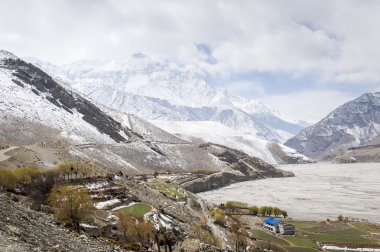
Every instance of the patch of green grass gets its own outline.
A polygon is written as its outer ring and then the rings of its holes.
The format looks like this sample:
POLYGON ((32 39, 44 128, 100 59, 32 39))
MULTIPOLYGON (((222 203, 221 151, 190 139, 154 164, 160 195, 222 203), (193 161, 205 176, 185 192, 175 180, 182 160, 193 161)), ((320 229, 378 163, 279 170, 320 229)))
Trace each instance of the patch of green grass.
MULTIPOLYGON (((283 236, 282 239, 287 241, 290 245, 284 245, 287 247, 299 247, 306 250, 306 248, 313 249, 317 248, 315 242, 319 242, 341 244, 343 245, 350 244, 358 246, 363 245, 363 246, 367 245, 380 244, 380 240, 373 236, 371 240, 370 235, 371 225, 364 223, 358 223, 352 222, 348 223, 342 222, 323 222, 301 221, 287 221, 287 222, 295 225, 297 230, 298 236, 283 236)), ((281 242, 278 242, 279 238, 275 236, 271 239, 266 236, 272 236, 268 233, 266 233, 265 237, 261 237, 265 240, 269 241, 273 240, 276 244, 284 246, 281 242)), ((287 249, 289 251, 302 251, 295 248, 287 249)), ((259 233, 258 238, 261 238, 259 233)))
POLYGON ((312 233, 308 235, 316 241, 323 242, 346 243, 357 244, 357 245, 364 244, 374 244, 378 243, 374 240, 372 240, 368 239, 356 234, 357 235, 348 235, 343 233, 337 232, 316 233, 312 233))
POLYGON ((266 241, 268 241, 274 243, 278 245, 285 246, 290 246, 292 245, 288 242, 275 236, 268 233, 264 231, 257 229, 253 229, 252 232, 253 237, 266 241))
POLYGON ((295 225, 298 235, 296 236, 282 236, 278 237, 269 233, 259 230, 253 230, 253 236, 261 240, 271 242, 274 244, 281 246, 288 251, 291 252, 305 251, 306 252, 317 251, 316 242, 327 243, 332 243, 345 245, 350 244, 357 246, 361 246, 380 244, 380 240, 373 234, 380 230, 380 227, 372 224, 351 222, 347 223, 343 222, 324 222, 302 221, 288 221, 285 222, 295 225))
POLYGON ((125 212, 130 214, 134 217, 140 219, 142 219, 146 213, 150 212, 152 210, 152 206, 148 204, 142 203, 138 203, 118 210, 120 212, 125 212))
POLYGON ((149 182, 149 183, 152 187, 156 189, 165 195, 165 196, 180 199, 185 199, 185 195, 179 191, 179 186, 173 183, 167 183, 164 181, 157 179, 155 179, 149 182))
POLYGON ((358 230, 360 230, 362 232, 368 232, 366 231, 370 228, 368 228, 368 224, 367 223, 357 222, 351 222, 353 223, 348 223, 352 226, 358 230))
POLYGON ((296 229, 298 230, 302 230, 316 228, 320 227, 319 223, 315 222, 307 221, 287 221, 287 223, 289 223, 295 225, 296 229))
POLYGON ((346 243, 357 244, 376 244, 377 241, 366 238, 362 236, 368 235, 366 231, 365 226, 360 223, 355 224, 353 223, 348 224, 343 222, 330 222, 328 223, 324 222, 298 221, 290 222, 295 225, 298 233, 306 235, 312 239, 319 242, 330 242, 346 244, 346 243))
POLYGON ((337 231, 344 232, 352 234, 362 234, 363 232, 354 228, 346 223, 342 222, 328 222, 330 223, 323 222, 299 221, 291 221, 293 222, 288 222, 295 225, 297 230, 299 230, 313 233, 317 233, 332 232, 337 231))
POLYGON ((317 248, 316 244, 313 241, 306 238, 302 237, 298 235, 296 236, 284 236, 283 239, 284 239, 291 243, 293 246, 298 247, 316 248, 317 248))
POLYGON ((318 250, 313 248, 305 247, 285 247, 283 248, 287 250, 285 251, 292 252, 316 252, 320 250, 318 250))

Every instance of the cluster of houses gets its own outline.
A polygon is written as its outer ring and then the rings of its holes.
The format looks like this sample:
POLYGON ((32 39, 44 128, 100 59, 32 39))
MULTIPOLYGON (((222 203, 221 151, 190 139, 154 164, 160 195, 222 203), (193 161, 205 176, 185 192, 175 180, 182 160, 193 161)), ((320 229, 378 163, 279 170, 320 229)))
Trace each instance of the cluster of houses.
POLYGON ((284 223, 280 220, 272 218, 268 218, 263 221, 263 224, 264 228, 274 233, 274 234, 291 235, 295 235, 296 233, 295 226, 291 224, 288 224, 284 223))

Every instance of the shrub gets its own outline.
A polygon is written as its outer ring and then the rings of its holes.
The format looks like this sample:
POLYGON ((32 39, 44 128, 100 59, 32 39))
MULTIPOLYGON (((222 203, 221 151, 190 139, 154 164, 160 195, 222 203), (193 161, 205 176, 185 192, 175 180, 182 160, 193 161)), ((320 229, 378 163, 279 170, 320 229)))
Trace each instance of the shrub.
POLYGON ((15 175, 12 171, 8 169, 2 169, 4 168, 0 169, 0 187, 2 187, 4 189, 9 189, 14 188, 17 184, 17 179, 15 175))
POLYGON ((85 164, 80 162, 65 162, 58 165, 58 170, 64 177, 65 179, 67 175, 67 179, 73 178, 74 174, 76 180, 80 174, 83 178, 90 176, 93 172, 93 170, 85 164))
POLYGON ((189 236, 192 238, 197 239, 204 242, 205 243, 210 244, 219 248, 223 247, 222 246, 222 243, 220 239, 215 235, 213 233, 206 229, 204 225, 195 224, 190 226, 190 232, 189 236))
POLYGON ((287 219, 287 215, 288 217, 287 211, 282 210, 281 213, 285 219, 286 217, 287 219))
POLYGON ((125 239, 127 239, 128 236, 132 236, 135 235, 133 226, 135 225, 136 221, 130 213, 126 212, 119 212, 119 219, 117 225, 118 229, 122 231, 125 239))
POLYGON ((269 206, 267 206, 266 209, 266 215, 271 216, 273 211, 273 207, 269 206))
POLYGON ((228 201, 224 204, 226 209, 231 213, 238 213, 242 210, 240 209, 247 209, 247 203, 236 201, 228 201))
POLYGON ((58 172, 57 171, 53 169, 54 170, 49 170, 44 172, 40 178, 36 180, 28 186, 26 188, 26 193, 30 195, 35 202, 41 204, 47 204, 48 198, 48 197, 56 182, 59 176, 58 172))
POLYGON ((282 210, 277 207, 273 207, 273 213, 275 217, 277 217, 282 214, 282 210))
POLYGON ((207 169, 197 168, 199 169, 194 169, 193 168, 192 173, 197 174, 203 174, 207 175, 208 174, 212 174, 216 172, 215 170, 207 169))
POLYGON ((259 208, 259 214, 263 216, 266 216, 267 212, 267 206, 263 206, 259 208))
POLYGON ((215 209, 212 213, 213 216, 215 220, 215 223, 220 225, 224 225, 225 223, 225 214, 223 210, 218 208, 219 209, 215 209))
POLYGON ((42 173, 38 168, 34 167, 26 167, 22 168, 15 169, 9 168, 0 168, 0 186, 4 189, 13 189, 19 184, 29 183, 34 181, 36 179, 42 175, 42 173))
POLYGON ((257 216, 259 212, 259 208, 256 206, 252 206, 248 208, 250 214, 257 216))

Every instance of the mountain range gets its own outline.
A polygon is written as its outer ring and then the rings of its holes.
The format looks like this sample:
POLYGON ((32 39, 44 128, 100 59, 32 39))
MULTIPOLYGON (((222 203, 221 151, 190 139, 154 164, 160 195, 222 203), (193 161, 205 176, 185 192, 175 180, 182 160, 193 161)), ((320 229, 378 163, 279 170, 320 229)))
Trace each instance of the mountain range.
MULTIPOLYGON (((373 151, 373 146, 379 144, 380 124, 380 92, 376 93, 366 93, 357 98, 342 105, 330 113, 316 124, 304 129, 297 135, 286 142, 285 145, 295 149, 311 158, 325 160, 333 159, 338 155, 342 155, 347 150, 352 149, 361 150, 360 159, 370 161, 376 156, 380 156, 373 151), (365 153, 362 152, 368 148, 371 150, 372 159, 368 157, 364 158, 365 153)), ((346 159, 353 161, 359 161, 352 152, 346 159)))
POLYGON ((110 61, 84 60, 61 66, 57 66, 34 58, 25 59, 37 66, 89 99, 115 110, 139 116, 174 134, 178 134, 187 139, 191 139, 195 136, 206 142, 211 141, 218 144, 229 145, 272 163, 279 163, 288 162, 278 157, 278 153, 273 153, 271 146, 274 142, 279 148, 280 152, 302 162, 307 161, 308 159, 281 144, 289 138, 299 132, 304 126, 282 119, 277 112, 270 109, 262 103, 235 95, 223 88, 213 86, 208 83, 206 74, 200 69, 192 65, 182 64, 174 60, 157 59, 141 54, 135 54, 130 57, 110 61), (201 125, 205 126, 208 134, 199 135, 194 129, 201 125), (178 127, 185 123, 187 127, 178 127))
POLYGON ((262 103, 251 100, 232 94, 223 88, 210 85, 207 80, 206 74, 195 66, 182 64, 174 60, 155 59, 142 54, 136 54, 128 58, 108 61, 84 60, 61 66, 54 65, 31 58, 26 59, 51 75, 61 79, 73 88, 88 97, 100 103, 117 110, 135 114, 149 120, 184 121, 212 121, 221 123, 233 129, 252 134, 269 141, 282 142, 300 131, 303 126, 281 119, 276 112, 270 109, 262 103))
POLYGON ((83 97, 71 88, 63 84, 32 64, 28 63, 6 51, 0 51, 0 167, 21 167, 33 165, 43 168, 52 167, 63 162, 72 161, 84 162, 95 169, 100 174, 119 171, 130 173, 150 173, 154 171, 167 171, 186 172, 201 168, 222 172, 221 178, 228 176, 242 180, 257 178, 288 176, 292 174, 281 171, 257 158, 221 145, 209 144, 198 145, 177 137, 134 115, 114 110, 83 97), (249 176, 244 175, 249 171, 249 176))
POLYGON ((188 142, 211 142, 235 148, 273 163, 307 162, 309 157, 316 160, 326 160, 333 159, 351 148, 370 145, 378 138, 379 126, 379 93, 365 94, 358 98, 339 107, 316 124, 306 128, 296 123, 287 121, 281 118, 278 112, 271 110, 262 103, 235 95, 223 88, 213 86, 208 83, 206 74, 200 69, 194 66, 182 64, 175 60, 157 59, 141 54, 136 54, 126 58, 105 61, 93 60, 84 60, 61 66, 57 66, 34 58, 26 59, 45 71, 68 90, 76 92, 116 115, 125 113, 136 115, 165 130, 188 142))

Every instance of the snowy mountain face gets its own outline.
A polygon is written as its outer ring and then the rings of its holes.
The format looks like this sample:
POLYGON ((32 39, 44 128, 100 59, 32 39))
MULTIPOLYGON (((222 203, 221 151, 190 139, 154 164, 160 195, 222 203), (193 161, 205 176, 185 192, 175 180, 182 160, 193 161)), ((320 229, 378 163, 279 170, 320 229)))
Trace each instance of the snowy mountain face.
POLYGON ((380 133, 380 92, 365 94, 354 100, 346 103, 335 110, 316 124, 303 130, 296 136, 288 140, 285 144, 310 157, 331 158, 337 153, 345 150, 351 147, 366 145, 378 137, 380 133))
MULTIPOLYGON (((169 133, 136 116, 124 113, 99 105, 79 95, 35 66, 20 59, 8 52, 0 51, 0 167, 15 167, 25 165, 36 165, 42 167, 51 167, 63 161, 80 161, 88 163, 102 171, 117 170, 134 173, 171 170, 176 171, 188 171, 199 168, 222 170, 229 166, 213 152, 213 147, 203 148, 169 133)), ((219 151, 223 152, 223 147, 218 146, 219 151)))
POLYGON ((241 134, 241 132, 234 130, 218 122, 206 121, 171 121, 153 120, 152 123, 167 131, 172 133, 186 140, 195 142, 199 141, 204 142, 210 142, 226 146, 235 149, 240 150, 248 154, 266 161, 266 162, 274 164, 279 163, 306 163, 311 161, 305 156, 296 152, 296 151, 281 144, 276 144, 266 140, 261 139, 256 136, 247 134, 241 134), (277 151, 273 148, 277 146, 277 151))
POLYGON ((87 100, 64 88, 45 73, 32 65, 27 63, 8 53, 3 52, 0 56, 0 72, 1 88, 0 93, 2 97, 0 107, 1 114, 0 121, 4 121, 11 117, 18 118, 22 117, 31 122, 43 122, 48 126, 55 128, 63 127, 65 134, 74 140, 79 142, 83 140, 83 135, 87 137, 86 141, 100 140, 106 142, 120 142, 125 141, 129 138, 130 134, 128 129, 102 111, 97 107, 87 100))
POLYGON ((129 58, 110 61, 80 61, 60 67, 33 59, 27 60, 47 71, 50 74, 63 80, 84 95, 100 103, 117 110, 135 114, 149 120, 188 121, 210 121, 219 122, 235 130, 250 134, 269 141, 282 142, 300 131, 302 126, 288 122, 280 118, 272 111, 263 104, 231 94, 227 90, 209 85, 202 71, 193 66, 180 64, 174 61, 152 59, 140 53, 129 58))

